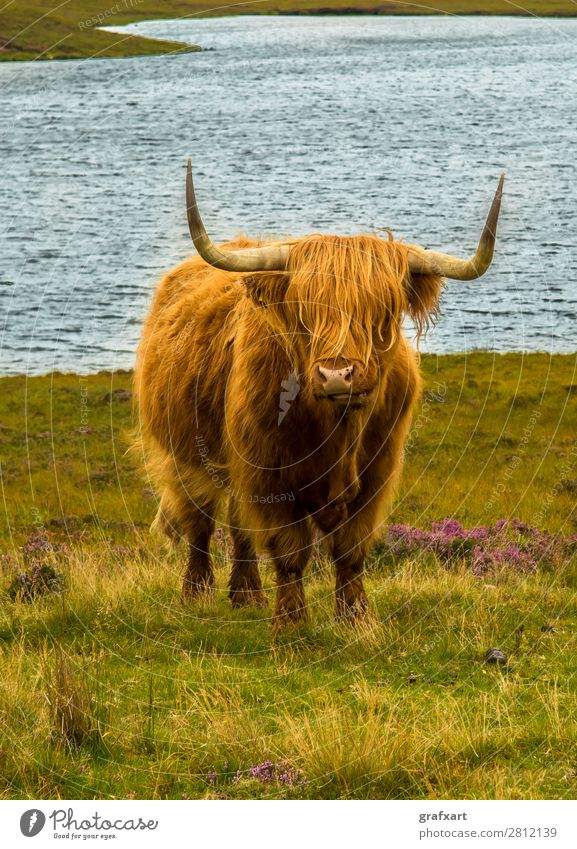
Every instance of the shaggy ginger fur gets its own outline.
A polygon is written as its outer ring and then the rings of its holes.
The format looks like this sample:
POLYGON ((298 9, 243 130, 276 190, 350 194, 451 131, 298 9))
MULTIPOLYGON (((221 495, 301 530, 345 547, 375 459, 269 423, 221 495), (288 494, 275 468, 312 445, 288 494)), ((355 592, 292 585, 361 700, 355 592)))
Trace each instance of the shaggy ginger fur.
MULTIPOLYGON (((234 605, 264 602, 257 564, 257 551, 267 552, 277 572, 276 626, 307 617, 301 578, 310 555, 313 523, 325 534, 336 566, 336 605, 338 617, 356 616, 367 609, 361 570, 372 539, 386 516, 401 469, 403 447, 421 385, 416 359, 400 328, 405 313, 412 316, 420 333, 436 313, 443 278, 409 274, 406 245, 374 236, 343 237, 314 235, 292 243, 288 272, 237 275, 210 267, 197 257, 188 260, 165 276, 158 287, 138 351, 134 390, 149 471, 162 497, 154 526, 175 540, 184 535, 189 544, 189 560, 183 588, 184 597, 192 597, 214 584, 208 548, 219 509, 226 501, 234 550, 229 592, 234 605), (356 385, 362 393, 358 408, 345 408, 315 397, 314 364, 328 361, 340 369, 343 362, 357 362, 356 385)), ((243 238, 222 247, 231 250, 258 245, 243 238)))

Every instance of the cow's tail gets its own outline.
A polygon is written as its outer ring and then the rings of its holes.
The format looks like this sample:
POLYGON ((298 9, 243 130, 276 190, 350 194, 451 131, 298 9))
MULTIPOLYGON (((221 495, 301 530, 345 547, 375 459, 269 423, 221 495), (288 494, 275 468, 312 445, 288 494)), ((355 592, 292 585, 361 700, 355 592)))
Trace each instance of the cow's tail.
POLYGON ((182 528, 171 512, 165 507, 161 501, 154 519, 150 527, 150 532, 155 535, 167 538, 172 545, 177 545, 183 536, 182 528))

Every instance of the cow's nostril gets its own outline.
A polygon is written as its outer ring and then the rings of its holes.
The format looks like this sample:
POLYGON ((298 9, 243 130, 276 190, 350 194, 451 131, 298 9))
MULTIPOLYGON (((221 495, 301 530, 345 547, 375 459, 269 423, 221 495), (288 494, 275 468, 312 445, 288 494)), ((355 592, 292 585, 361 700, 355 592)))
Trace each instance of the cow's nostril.
POLYGON ((352 382, 354 374, 355 368, 354 364, 339 369, 331 368, 319 365, 316 366, 316 377, 323 383, 334 379, 343 380, 349 383, 352 382))
POLYGON ((357 368, 354 363, 344 364, 339 368, 332 364, 325 364, 317 363, 314 368, 314 376, 318 384, 322 386, 324 397, 335 398, 339 396, 350 396, 353 392, 354 382, 357 376, 357 368))

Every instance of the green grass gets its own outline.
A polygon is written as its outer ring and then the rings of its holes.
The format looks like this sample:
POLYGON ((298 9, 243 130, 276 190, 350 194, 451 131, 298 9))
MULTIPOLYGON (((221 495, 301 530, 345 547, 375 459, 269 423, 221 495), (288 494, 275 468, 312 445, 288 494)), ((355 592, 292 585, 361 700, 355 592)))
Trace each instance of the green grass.
MULTIPOLYGON (((574 510, 577 481, 577 462, 570 452, 576 442, 574 424, 577 411, 577 357, 563 356, 474 353, 439 357, 423 356, 426 389, 421 408, 417 412, 409 441, 402 487, 392 520, 424 526, 440 517, 453 516, 467 525, 491 523, 500 518, 515 516, 554 532, 576 533, 577 521, 574 510)), ((146 530, 155 511, 154 497, 139 469, 140 457, 126 453, 128 445, 125 435, 131 425, 130 373, 120 372, 83 376, 56 374, 40 378, 10 377, 0 379, 0 437, 2 441, 2 483, 8 523, 0 523, 0 542, 21 541, 36 521, 55 529, 69 516, 71 531, 83 538, 109 538, 121 543, 136 532, 147 545, 146 530)))
POLYGON ((102 32, 94 28, 99 25, 117 25, 141 20, 238 14, 335 13, 422 14, 471 14, 553 16, 571 16, 577 14, 576 0, 524 0, 520 3, 509 0, 431 0, 378 2, 372 0, 270 0, 233 4, 224 0, 214 0, 210 3, 193 0, 155 0, 121 0, 115 3, 108 0, 67 0, 57 3, 52 0, 13 0, 0 9, 0 60, 27 60, 64 58, 114 57, 174 53, 192 49, 181 44, 102 32))
MULTIPOLYGON (((122 436, 130 424, 129 373, 88 376, 13 377, 0 380, 1 472, 5 514, 1 538, 0 607, 0 798, 200 798, 576 798, 575 662, 577 558, 524 576, 506 570, 478 579, 460 562, 447 566, 430 557, 392 562, 373 558, 366 581, 374 615, 365 625, 355 628, 334 624, 331 568, 319 554, 305 580, 311 623, 274 639, 269 626, 270 611, 232 611, 226 596, 226 550, 216 544, 217 590, 214 602, 183 607, 178 599, 184 552, 169 552, 147 533, 156 502, 122 436), (6 592, 22 561, 21 544, 38 527, 69 548, 54 558, 66 581, 67 591, 28 604, 8 599, 6 592), (307 783, 292 786, 249 778, 248 769, 268 759, 302 770, 307 783), (483 654, 495 645, 507 652, 508 666, 487 666, 483 654)), ((576 534, 577 458, 574 431, 577 403, 576 356, 474 354, 423 358, 427 390, 410 440, 402 486, 393 519, 425 527, 441 517, 453 516, 469 526, 515 516, 552 531, 576 534)), ((273 575, 264 563, 265 586, 272 597, 273 575)))

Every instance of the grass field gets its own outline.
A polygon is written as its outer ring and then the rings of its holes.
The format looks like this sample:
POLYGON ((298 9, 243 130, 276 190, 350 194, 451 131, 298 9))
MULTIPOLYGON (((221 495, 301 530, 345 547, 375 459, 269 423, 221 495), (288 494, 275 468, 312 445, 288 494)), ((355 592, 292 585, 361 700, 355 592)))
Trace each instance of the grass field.
MULTIPOLYGON (((123 436, 130 424, 129 373, 0 380, 1 481, 4 506, 0 548, 0 798, 33 798, 577 798, 575 671, 577 620, 577 456, 574 425, 577 412, 576 356, 474 354, 423 358, 427 389, 409 441, 404 478, 392 521, 424 529, 449 516, 471 528, 515 517, 564 539, 561 556, 545 556, 529 570, 516 568, 514 558, 478 575, 462 549, 449 559, 430 552, 393 556, 383 543, 373 555, 366 580, 373 612, 366 624, 353 628, 334 624, 331 568, 319 551, 306 580, 311 623, 274 638, 269 625, 270 610, 232 610, 226 597, 227 541, 221 531, 214 547, 218 586, 214 602, 184 607, 178 599, 184 552, 168 552, 146 532, 155 511, 155 498, 123 436), (32 597, 14 591, 41 561, 56 591, 32 597), (508 656, 504 665, 486 663, 485 652, 497 646, 508 656)), ((262 564, 267 592, 273 593, 271 570, 262 564)))
POLYGON ((139 20, 232 14, 340 13, 409 14, 472 14, 550 16, 572 16, 577 14, 577 3, 572 0, 431 0, 378 2, 374 0, 271 0, 231 3, 226 0, 162 0, 85 0, 65 0, 59 3, 51 0, 13 0, 0 8, 0 60, 24 60, 131 56, 180 52, 192 48, 179 44, 99 31, 94 27, 128 23, 139 20))

